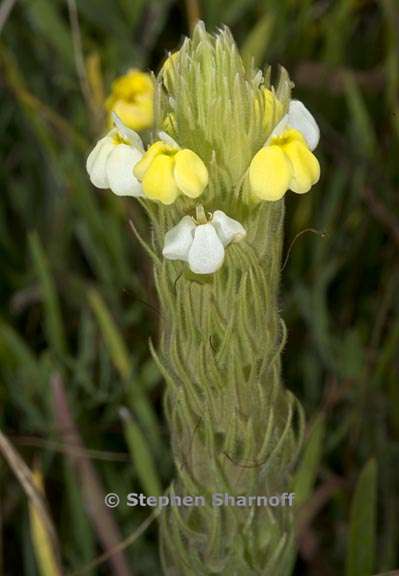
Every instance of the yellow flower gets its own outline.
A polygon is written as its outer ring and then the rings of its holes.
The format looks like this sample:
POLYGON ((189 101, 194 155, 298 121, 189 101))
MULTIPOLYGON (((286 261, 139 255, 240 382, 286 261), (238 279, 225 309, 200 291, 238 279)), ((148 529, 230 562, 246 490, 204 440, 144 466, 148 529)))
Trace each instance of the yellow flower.
POLYGON ((172 204, 181 193, 191 198, 196 198, 201 195, 208 183, 208 172, 206 166, 198 155, 190 149, 182 149, 169 137, 165 134, 164 139, 156 142, 151 146, 135 166, 134 171, 136 178, 142 182, 143 192, 146 197, 152 200, 157 200, 164 204, 172 204))
POLYGON ((285 130, 280 134, 270 138, 264 147, 259 150, 252 160, 249 169, 249 181, 252 192, 259 200, 275 201, 281 199, 288 189, 300 194, 308 192, 312 185, 318 181, 320 176, 320 167, 317 158, 312 154, 302 133, 295 129, 290 128, 285 130))
POLYGON ((131 69, 124 75, 116 79, 112 84, 111 94, 107 99, 105 103, 106 110, 110 113, 110 123, 112 123, 111 113, 114 112, 119 116, 124 124, 133 130, 141 130, 151 127, 153 120, 153 109, 154 87, 151 76, 136 69, 131 69))

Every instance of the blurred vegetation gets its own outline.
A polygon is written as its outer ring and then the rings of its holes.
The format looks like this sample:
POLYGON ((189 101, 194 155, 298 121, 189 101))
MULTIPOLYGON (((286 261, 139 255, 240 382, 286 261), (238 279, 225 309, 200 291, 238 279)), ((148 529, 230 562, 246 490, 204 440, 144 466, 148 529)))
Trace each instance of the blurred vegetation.
POLYGON ((90 146, 104 128, 103 102, 113 79, 131 66, 158 70, 168 50, 174 50, 199 15, 211 30, 224 23, 231 27, 246 60, 286 66, 296 83, 295 95, 311 109, 320 122, 322 137, 318 153, 322 166, 322 181, 305 198, 287 196, 286 254, 280 307, 290 332, 284 356, 285 381, 305 405, 309 424, 309 438, 295 486, 303 509, 299 518, 299 553, 294 574, 365 576, 390 572, 399 566, 399 381, 399 321, 398 317, 399 263, 399 4, 394 0, 188 0, 184 3, 171 0, 3 0, 0 4, 0 144, 2 155, 0 170, 0 428, 9 440, 0 443, 5 460, 0 460, 1 503, 0 574, 47 575, 33 543, 43 537, 42 526, 53 526, 57 542, 45 542, 54 558, 59 553, 65 574, 159 574, 156 525, 147 508, 105 510, 102 500, 104 492, 158 494, 174 474, 162 410, 163 383, 149 353, 148 339, 157 340, 158 310, 149 261, 127 224, 130 218, 144 235, 149 233, 138 204, 90 187, 84 164, 90 146), (34 477, 23 473, 12 446, 45 483, 46 501, 39 492, 28 493, 34 477), (125 549, 83 573, 84 567, 123 538, 129 538, 125 549), (43 517, 32 508, 47 501, 43 517))

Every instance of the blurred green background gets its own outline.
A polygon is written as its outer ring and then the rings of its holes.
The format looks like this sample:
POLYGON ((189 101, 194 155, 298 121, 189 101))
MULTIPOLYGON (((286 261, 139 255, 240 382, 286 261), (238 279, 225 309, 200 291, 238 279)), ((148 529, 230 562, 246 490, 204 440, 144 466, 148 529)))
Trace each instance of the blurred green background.
MULTIPOLYGON (((354 576, 388 573, 399 566, 399 381, 399 300, 399 3, 394 0, 67 0, 2 0, 0 7, 0 267, 0 429, 29 466, 42 471, 65 574, 159 575, 156 521, 136 532, 152 511, 146 508, 106 510, 102 500, 104 492, 157 494, 174 475, 162 407, 163 383, 148 351, 148 339, 157 340, 158 309, 149 261, 129 227, 129 218, 145 236, 149 232, 138 204, 92 188, 85 172, 85 159, 90 148, 103 129, 103 103, 113 79, 131 67, 158 70, 168 50, 174 50, 199 16, 211 31, 223 24, 230 26, 246 61, 285 65, 296 84, 295 96, 304 101, 319 121, 323 138, 317 152, 323 169, 320 183, 305 198, 287 194, 286 246, 280 310, 290 331, 283 357, 285 383, 302 401, 307 414, 309 435, 297 487, 303 503, 299 521, 299 551, 295 575, 354 576), (124 551, 90 569, 90 562, 128 537, 124 551)), ((26 493, 5 460, 0 460, 1 503, 0 542, 0 574, 37 576, 26 493)))

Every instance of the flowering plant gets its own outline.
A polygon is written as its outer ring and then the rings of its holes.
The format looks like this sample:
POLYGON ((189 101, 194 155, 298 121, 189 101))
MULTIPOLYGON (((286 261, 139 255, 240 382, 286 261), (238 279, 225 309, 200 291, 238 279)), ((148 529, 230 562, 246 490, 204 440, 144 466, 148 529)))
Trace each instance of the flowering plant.
MULTIPOLYGON (((197 495, 219 493, 265 495, 288 491, 303 432, 303 408, 281 382, 281 354, 285 341, 285 327, 279 316, 278 300, 285 193, 290 190, 298 194, 306 193, 319 180, 320 166, 313 152, 320 138, 317 123, 301 101, 291 99, 292 84, 284 68, 275 87, 270 84, 270 72, 245 68, 228 29, 213 37, 198 23, 191 39, 186 39, 179 51, 169 56, 156 79, 153 138, 147 147, 115 114, 113 127, 88 156, 87 167, 92 183, 101 188, 110 187, 115 194, 135 196, 147 211, 152 224, 152 246, 147 246, 154 263, 154 274, 162 311, 162 335, 158 350, 151 349, 166 382, 165 410, 169 423, 177 477, 170 493, 197 495)), ((164 511, 161 520, 161 548, 165 574, 260 574, 287 575, 293 560, 294 526, 292 509, 222 509, 210 508, 164 511)))

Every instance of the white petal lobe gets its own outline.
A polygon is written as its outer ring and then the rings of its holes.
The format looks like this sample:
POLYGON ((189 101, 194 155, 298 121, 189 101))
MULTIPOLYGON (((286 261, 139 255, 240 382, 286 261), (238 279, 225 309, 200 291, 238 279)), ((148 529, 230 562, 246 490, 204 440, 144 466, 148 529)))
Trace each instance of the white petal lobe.
POLYGON ((86 169, 89 175, 90 175, 97 156, 101 148, 104 138, 102 139, 96 143, 95 147, 92 149, 87 158, 86 165, 86 169))
POLYGON ((266 142, 267 145, 273 137, 282 134, 286 129, 291 128, 298 130, 302 134, 306 141, 310 150, 312 151, 317 147, 320 137, 320 131, 316 121, 310 112, 300 100, 292 100, 289 105, 288 113, 280 120, 273 130, 266 142))
POLYGON ((99 154, 101 149, 102 149, 103 145, 110 141, 110 136, 111 132, 109 132, 109 133, 98 141, 92 150, 89 154, 87 158, 86 165, 86 169, 89 175, 90 175, 93 169, 95 163, 99 154))
POLYGON ((125 144, 117 144, 109 155, 106 164, 106 172, 110 189, 116 194, 120 196, 131 196, 138 197, 143 195, 142 187, 138 180, 134 176, 133 171, 135 164, 141 159, 142 155, 140 151, 125 144))
POLYGON ((180 222, 165 234, 165 238, 163 252, 164 257, 171 260, 182 260, 187 261, 188 259, 189 251, 193 242, 194 230, 196 226, 193 221, 189 216, 185 216, 180 222))
POLYGON ((219 269, 223 263, 224 257, 224 247, 222 242, 219 238, 212 224, 208 223, 197 226, 194 233, 194 239, 188 254, 188 260, 191 271, 198 274, 209 274, 213 273, 219 269))
POLYGON ((172 146, 178 149, 179 147, 176 141, 169 135, 165 132, 164 131, 160 131, 158 134, 158 135, 160 139, 161 140, 167 144, 172 146))
POLYGON ((106 137, 101 140, 98 143, 87 159, 87 166, 90 179, 93 185, 99 188, 109 188, 109 183, 106 171, 106 166, 109 155, 114 148, 114 144, 112 138, 106 137))
POLYGON ((288 120, 288 125, 293 128, 301 132, 305 139, 311 151, 312 151, 317 147, 320 137, 320 131, 315 119, 308 109, 304 105, 300 100, 292 100, 289 105, 288 120))
POLYGON ((219 238, 225 247, 232 242, 238 242, 243 239, 246 235, 246 230, 241 224, 241 223, 228 216, 221 210, 216 210, 213 215, 212 224, 216 231, 219 238))

